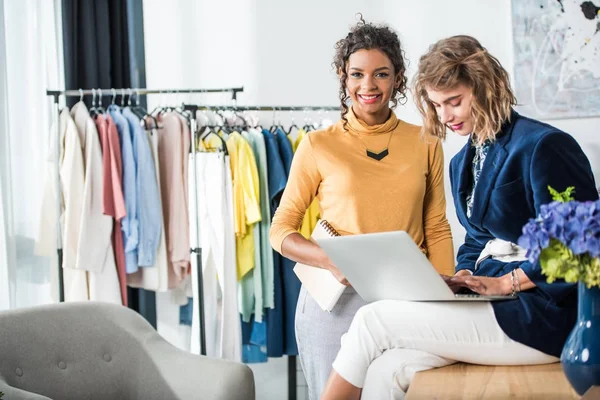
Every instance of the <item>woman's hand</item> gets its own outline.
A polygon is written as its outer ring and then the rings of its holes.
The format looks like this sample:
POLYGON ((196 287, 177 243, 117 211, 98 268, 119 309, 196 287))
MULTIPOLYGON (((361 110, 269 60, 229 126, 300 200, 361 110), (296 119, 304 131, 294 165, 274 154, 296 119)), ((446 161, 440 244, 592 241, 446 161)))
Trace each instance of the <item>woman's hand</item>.
POLYGON ((339 282, 346 286, 351 286, 351 285, 344 275, 342 273, 335 265, 331 264, 326 268, 334 275, 334 276, 339 282))
POLYGON ((458 284, 452 282, 452 278, 454 277, 461 276, 472 276, 471 272, 469 270, 463 269, 457 272, 456 272, 454 276, 450 276, 442 274, 440 274, 440 275, 453 292, 453 293, 457 293, 461 288, 463 286, 456 285, 458 284))
POLYGON ((294 261, 314 267, 329 270, 339 282, 347 286, 351 286, 345 277, 333 263, 324 251, 315 243, 306 239, 296 231, 286 237, 282 243, 281 249, 284 256, 294 261))
POLYGON ((510 273, 501 277, 489 277, 465 275, 451 277, 447 282, 449 286, 455 293, 462 287, 464 287, 482 295, 507 295, 512 293, 512 283, 510 279, 510 273))

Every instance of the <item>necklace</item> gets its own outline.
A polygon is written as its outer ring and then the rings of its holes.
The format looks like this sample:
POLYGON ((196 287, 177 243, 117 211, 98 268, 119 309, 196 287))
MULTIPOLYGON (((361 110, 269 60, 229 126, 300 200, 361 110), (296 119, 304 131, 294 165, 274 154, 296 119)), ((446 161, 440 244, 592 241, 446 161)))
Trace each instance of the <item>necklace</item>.
POLYGON ((387 144, 385 148, 379 152, 376 152, 367 148, 367 147, 361 139, 359 134, 357 134, 357 136, 362 144, 366 151, 366 155, 371 158, 377 161, 380 161, 389 155, 389 145, 391 141, 392 133, 393 135, 394 130, 392 130, 389 135, 388 143, 387 144))

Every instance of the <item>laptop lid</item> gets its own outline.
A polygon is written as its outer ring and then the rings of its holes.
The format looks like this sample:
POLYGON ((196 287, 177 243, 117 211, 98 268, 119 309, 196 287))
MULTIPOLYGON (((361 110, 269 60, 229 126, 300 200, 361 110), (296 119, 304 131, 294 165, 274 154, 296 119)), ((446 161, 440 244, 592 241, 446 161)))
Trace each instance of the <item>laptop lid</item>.
POLYGON ((370 302, 387 299, 421 301, 455 300, 454 294, 418 247, 407 233, 403 231, 374 233, 318 239, 317 242, 365 301, 370 302))

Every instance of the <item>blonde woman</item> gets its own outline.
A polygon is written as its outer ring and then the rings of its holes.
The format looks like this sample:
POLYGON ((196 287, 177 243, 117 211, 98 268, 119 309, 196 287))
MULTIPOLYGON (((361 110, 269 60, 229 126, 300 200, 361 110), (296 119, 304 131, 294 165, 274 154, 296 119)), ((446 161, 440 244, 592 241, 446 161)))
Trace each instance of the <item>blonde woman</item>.
POLYGON ((539 266, 524 260, 516 243, 524 225, 539 213, 541 205, 551 201, 548 185, 560 191, 575 185, 577 201, 598 199, 590 164, 577 142, 569 135, 551 126, 517 114, 512 107, 516 103, 505 68, 475 39, 468 36, 455 36, 436 42, 420 60, 415 82, 416 101, 424 120, 424 133, 444 139, 448 128, 458 135, 468 137, 468 142, 450 162, 450 175, 455 207, 460 222, 466 230, 465 242, 458 251, 455 276, 446 278, 452 290, 466 288, 483 295, 519 294, 516 299, 497 302, 442 302, 430 303, 383 301, 364 306, 357 312, 335 361, 321 399, 358 399, 362 395, 365 399, 403 398, 415 372, 451 364, 457 361, 477 364, 498 365, 544 364, 557 361, 565 341, 576 319, 576 286, 563 281, 547 284, 539 266))

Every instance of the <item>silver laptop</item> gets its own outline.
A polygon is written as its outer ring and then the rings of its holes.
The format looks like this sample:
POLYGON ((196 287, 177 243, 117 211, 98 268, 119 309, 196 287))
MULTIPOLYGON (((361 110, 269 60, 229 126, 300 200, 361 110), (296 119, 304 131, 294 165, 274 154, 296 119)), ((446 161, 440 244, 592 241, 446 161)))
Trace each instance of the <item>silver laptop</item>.
POLYGON ((325 252, 345 276, 360 296, 368 303, 383 300, 434 301, 487 301, 516 299, 516 296, 484 296, 476 294, 454 294, 426 257, 405 231, 395 231, 392 232, 365 234, 317 239, 318 243, 325 252))

